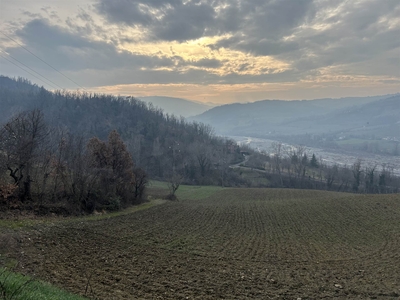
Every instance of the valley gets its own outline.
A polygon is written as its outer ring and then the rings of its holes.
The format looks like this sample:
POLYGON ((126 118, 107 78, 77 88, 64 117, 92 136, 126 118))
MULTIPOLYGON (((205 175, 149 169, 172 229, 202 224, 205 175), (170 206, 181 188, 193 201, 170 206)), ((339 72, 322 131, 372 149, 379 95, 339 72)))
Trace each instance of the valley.
MULTIPOLYGON (((391 170, 394 175, 400 176, 400 156, 383 155, 368 153, 358 153, 354 151, 347 151, 331 149, 325 149, 310 147, 306 147, 306 152, 309 158, 313 153, 327 165, 332 166, 336 164, 340 166, 351 166, 357 159, 361 159, 363 167, 376 165, 378 170, 382 170, 382 165, 391 170)), ((247 145, 259 151, 262 151, 268 153, 273 153, 272 144, 279 142, 275 140, 243 136, 230 136, 228 137, 236 141, 240 145, 247 145)), ((286 143, 282 143, 287 150, 293 149, 296 145, 286 143)))

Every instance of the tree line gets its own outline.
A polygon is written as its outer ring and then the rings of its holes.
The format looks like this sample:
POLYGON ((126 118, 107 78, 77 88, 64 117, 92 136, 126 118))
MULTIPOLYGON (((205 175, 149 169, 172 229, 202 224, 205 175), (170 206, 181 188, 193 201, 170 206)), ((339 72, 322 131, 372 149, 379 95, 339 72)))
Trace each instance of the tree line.
POLYGON ((281 142, 275 142, 272 146, 271 153, 254 153, 246 164, 250 167, 261 169, 270 183, 270 187, 279 187, 326 190, 345 192, 366 193, 396 193, 400 191, 400 178, 394 174, 393 167, 385 165, 380 166, 374 165, 364 166, 361 159, 357 159, 352 165, 326 164, 321 158, 317 158, 313 153, 310 158, 307 154, 307 148, 303 146, 291 147, 285 147, 281 142))

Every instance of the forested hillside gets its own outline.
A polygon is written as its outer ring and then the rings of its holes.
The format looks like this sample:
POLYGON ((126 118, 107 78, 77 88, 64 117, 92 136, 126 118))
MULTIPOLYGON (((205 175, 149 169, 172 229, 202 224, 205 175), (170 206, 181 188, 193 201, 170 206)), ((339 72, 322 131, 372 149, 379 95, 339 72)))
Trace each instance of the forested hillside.
POLYGON ((211 174, 216 164, 228 163, 238 159, 238 153, 231 141, 217 138, 210 126, 199 123, 190 123, 181 118, 167 115, 161 110, 131 97, 128 101, 122 97, 82 93, 73 93, 58 91, 53 93, 22 80, 11 80, 3 77, 0 81, 0 117, 3 123, 13 115, 19 112, 35 109, 41 110, 50 126, 56 127, 62 131, 88 138, 95 136, 103 140, 107 138, 110 131, 115 130, 121 135, 133 157, 136 164, 145 169, 154 177, 166 177, 173 169, 184 171, 187 178, 193 182, 206 183, 210 181, 211 174))
POLYGON ((18 196, 21 200, 32 199, 50 199, 74 197, 79 202, 91 200, 83 206, 90 209, 93 201, 113 206, 108 200, 115 196, 126 203, 137 201, 148 178, 153 178, 198 184, 235 185, 240 183, 239 177, 229 169, 229 164, 240 161, 241 157, 239 149, 234 142, 216 137, 211 127, 198 123, 188 123, 184 119, 164 114, 161 110, 136 99, 84 93, 73 93, 61 91, 50 92, 23 79, 13 80, 3 77, 0 81, 0 117, 2 125, 0 135, 0 152, 1 180, 4 185, 0 192, 6 194, 7 189, 17 189, 18 196))

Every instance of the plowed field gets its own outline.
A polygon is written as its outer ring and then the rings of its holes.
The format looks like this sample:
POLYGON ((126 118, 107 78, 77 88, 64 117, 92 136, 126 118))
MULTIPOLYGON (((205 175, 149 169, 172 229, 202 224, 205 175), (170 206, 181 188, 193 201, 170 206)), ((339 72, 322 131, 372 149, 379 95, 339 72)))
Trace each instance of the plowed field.
POLYGON ((41 225, 19 234, 19 242, 13 256, 20 261, 20 271, 31 274, 76 293, 100 299, 322 299, 398 299, 400 295, 400 195, 357 195, 316 191, 265 189, 223 189, 205 198, 189 197, 178 202, 169 202, 130 214, 96 221, 79 221, 41 225))

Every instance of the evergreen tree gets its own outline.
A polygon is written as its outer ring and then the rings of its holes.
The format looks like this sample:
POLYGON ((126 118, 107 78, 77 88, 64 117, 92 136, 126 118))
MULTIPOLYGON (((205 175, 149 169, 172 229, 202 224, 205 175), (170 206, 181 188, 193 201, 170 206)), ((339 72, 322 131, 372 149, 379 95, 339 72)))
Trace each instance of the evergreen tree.
POLYGON ((310 166, 314 168, 318 168, 319 166, 318 162, 314 153, 313 154, 310 162, 310 166))

